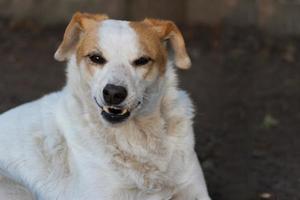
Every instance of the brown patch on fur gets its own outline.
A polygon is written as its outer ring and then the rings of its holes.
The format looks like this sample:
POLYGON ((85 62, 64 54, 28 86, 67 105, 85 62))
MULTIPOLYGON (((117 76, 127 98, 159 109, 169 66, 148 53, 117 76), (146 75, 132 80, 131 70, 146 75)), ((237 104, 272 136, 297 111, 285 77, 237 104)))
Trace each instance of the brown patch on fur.
POLYGON ((99 39, 98 36, 98 31, 100 24, 98 23, 93 26, 89 26, 91 27, 84 33, 84 35, 78 43, 77 47, 76 56, 76 60, 78 65, 84 59, 88 60, 87 61, 86 63, 87 69, 90 74, 90 75, 94 74, 95 68, 95 64, 91 63, 91 62, 87 56, 89 54, 92 52, 101 54, 97 45, 99 39))
POLYGON ((161 187, 161 183, 157 180, 151 178, 151 174, 159 172, 159 168, 155 165, 152 163, 148 162, 144 162, 144 163, 140 161, 133 155, 120 150, 119 149, 119 153, 115 154, 114 155, 113 163, 117 166, 132 171, 130 170, 134 170, 137 172, 141 175, 142 175, 143 181, 143 186, 149 189, 157 189, 161 187))
POLYGON ((146 19, 142 22, 152 27, 155 30, 159 37, 162 41, 169 40, 174 51, 175 55, 175 62, 176 66, 182 69, 187 69, 190 67, 191 63, 190 59, 187 53, 185 46, 185 43, 182 34, 174 22, 166 20, 150 19, 146 19))
POLYGON ((77 12, 73 16, 71 20, 66 29, 63 40, 55 54, 55 58, 59 61, 63 61, 69 59, 72 53, 75 52, 79 42, 83 37, 82 35, 84 35, 88 34, 98 26, 99 22, 108 18, 106 15, 96 14, 90 14, 77 12))
POLYGON ((158 171, 158 169, 155 165, 148 162, 143 163, 138 160, 134 155, 126 153, 126 152, 119 150, 119 153, 115 154, 114 155, 114 163, 122 166, 126 168, 133 169, 141 173, 148 173, 156 171, 158 171))
POLYGON ((112 163, 113 163, 115 167, 121 168, 123 170, 128 170, 132 171, 133 170, 135 171, 142 176, 143 180, 143 186, 147 188, 149 188, 158 187, 160 184, 156 182, 158 181, 150 179, 152 173, 159 172, 159 169, 155 164, 148 161, 143 161, 143 162, 135 155, 131 153, 125 151, 121 149, 115 139, 111 140, 113 138, 110 138, 110 142, 112 142, 112 146, 114 146, 114 150, 112 163))
POLYGON ((144 22, 130 22, 130 26, 135 30, 139 38, 140 43, 142 51, 143 52, 154 60, 155 63, 151 64, 144 76, 148 76, 153 69, 151 69, 155 66, 158 66, 160 73, 164 73, 165 71, 166 64, 167 60, 167 53, 165 48, 163 45, 161 40, 159 36, 153 28, 144 22))

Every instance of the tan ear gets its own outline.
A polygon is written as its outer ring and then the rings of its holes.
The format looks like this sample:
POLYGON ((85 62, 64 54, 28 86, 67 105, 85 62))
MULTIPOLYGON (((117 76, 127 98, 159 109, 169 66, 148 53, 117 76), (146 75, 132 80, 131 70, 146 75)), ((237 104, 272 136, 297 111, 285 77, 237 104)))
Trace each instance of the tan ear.
POLYGON ((182 34, 174 22, 166 20, 149 19, 145 19, 144 22, 149 25, 153 27, 157 32, 162 40, 169 40, 174 51, 175 55, 175 64, 178 68, 185 69, 189 69, 191 65, 191 61, 187 53, 184 40, 182 34))
POLYGON ((73 16, 65 31, 63 39, 54 56, 56 60, 60 61, 64 61, 70 58, 70 57, 75 50, 78 43, 80 39, 81 34, 83 33, 91 27, 97 25, 98 22, 105 19, 109 19, 107 15, 97 14, 92 14, 76 12, 73 16))

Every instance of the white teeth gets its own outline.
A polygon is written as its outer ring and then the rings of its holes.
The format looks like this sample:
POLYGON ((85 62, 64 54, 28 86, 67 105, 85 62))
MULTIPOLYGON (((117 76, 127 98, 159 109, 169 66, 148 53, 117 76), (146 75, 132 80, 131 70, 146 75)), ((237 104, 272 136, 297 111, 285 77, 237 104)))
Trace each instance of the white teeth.
POLYGON ((129 109, 124 109, 121 114, 121 115, 125 114, 128 110, 129 109))
MULTIPOLYGON (((109 108, 110 108, 117 109, 111 106, 104 106, 103 109, 106 113, 110 113, 109 108)), ((117 115, 123 115, 128 112, 128 109, 123 109, 121 113, 117 115)))
POLYGON ((107 113, 109 113, 108 107, 104 106, 106 107, 103 107, 103 110, 107 113))

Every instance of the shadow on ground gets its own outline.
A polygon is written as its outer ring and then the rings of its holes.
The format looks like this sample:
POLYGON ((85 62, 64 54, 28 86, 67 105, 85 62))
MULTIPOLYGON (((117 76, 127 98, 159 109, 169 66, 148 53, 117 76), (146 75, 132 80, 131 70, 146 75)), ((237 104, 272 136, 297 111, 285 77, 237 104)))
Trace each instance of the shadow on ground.
MULTIPOLYGON (((193 99, 197 109, 195 120, 195 130, 197 142, 196 149, 202 163, 212 198, 216 200, 247 200, 266 199, 295 200, 300 199, 300 138, 299 134, 300 130, 300 39, 295 37, 275 37, 262 33, 253 27, 242 28, 226 26, 220 29, 220 34, 214 37, 209 27, 203 26, 183 29, 193 62, 192 70, 179 72, 181 81, 181 87, 189 91, 193 99)), ((0 23, 0 56, 0 111, 2 112, 19 104, 30 101, 52 91, 60 89, 64 82, 64 64, 54 61, 53 55, 63 34, 64 26, 60 26, 44 29, 7 27, 8 23, 3 19, 0 23)))

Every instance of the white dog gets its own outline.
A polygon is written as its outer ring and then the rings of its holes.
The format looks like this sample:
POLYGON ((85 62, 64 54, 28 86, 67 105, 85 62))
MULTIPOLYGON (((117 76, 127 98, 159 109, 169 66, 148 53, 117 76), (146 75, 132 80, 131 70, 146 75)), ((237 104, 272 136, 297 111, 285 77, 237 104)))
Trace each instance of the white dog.
POLYGON ((54 57, 60 61, 68 61, 66 86, 60 91, 46 96, 36 101, 20 106, 5 113, 0 116, 0 171, 3 176, 0 181, 0 200, 36 199, 43 200, 209 200, 204 178, 194 148, 194 135, 192 126, 193 106, 187 94, 177 88, 177 79, 171 62, 167 60, 165 41, 169 41, 174 51, 175 65, 186 70, 190 65, 190 60, 186 52, 184 41, 181 33, 173 22, 151 19, 138 22, 111 20, 105 15, 76 13, 67 27, 63 40, 54 57))

